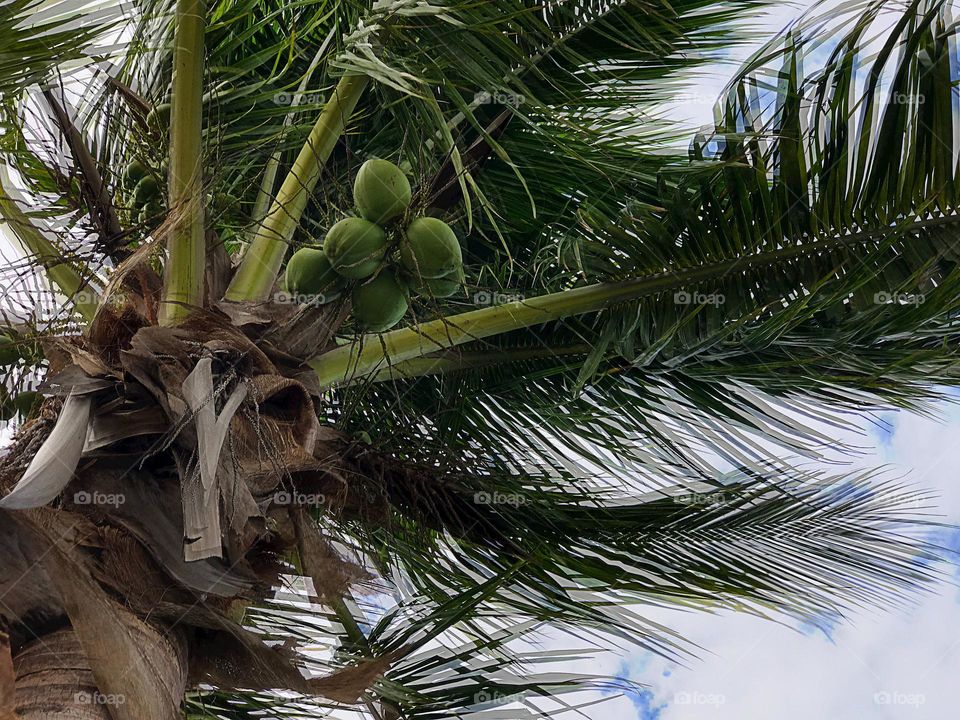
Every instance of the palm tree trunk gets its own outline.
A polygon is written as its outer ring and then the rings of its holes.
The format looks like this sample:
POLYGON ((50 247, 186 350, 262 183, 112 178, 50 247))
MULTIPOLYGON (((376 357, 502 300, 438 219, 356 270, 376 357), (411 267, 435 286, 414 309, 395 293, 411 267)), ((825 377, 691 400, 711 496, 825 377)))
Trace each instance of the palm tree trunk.
POLYGON ((16 677, 15 707, 19 720, 111 720, 108 702, 117 700, 99 693, 88 661, 73 630, 65 629, 43 636, 26 645, 13 660, 16 677))
MULTIPOLYGON (((144 716, 146 698, 104 693, 99 687, 90 662, 76 633, 68 628, 45 635, 25 645, 13 659, 16 686, 14 706, 19 720, 149 720, 144 716)), ((151 720, 172 717, 182 697, 187 670, 185 653, 176 651, 173 644, 164 644, 165 651, 144 647, 144 653, 157 675, 176 686, 173 706, 169 710, 145 709, 151 720)), ((120 688, 137 688, 132 678, 111 678, 114 686, 120 688)))

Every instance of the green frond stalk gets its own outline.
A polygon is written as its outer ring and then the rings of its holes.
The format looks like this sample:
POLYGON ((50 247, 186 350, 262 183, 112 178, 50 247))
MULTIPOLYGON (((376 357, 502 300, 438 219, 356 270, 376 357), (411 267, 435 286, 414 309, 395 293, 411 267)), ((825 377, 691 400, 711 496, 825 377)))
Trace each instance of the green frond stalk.
POLYGON ((98 295, 91 287, 88 279, 62 255, 31 221, 10 195, 11 180, 6 164, 0 160, 0 217, 34 262, 43 267, 48 278, 57 288, 73 302, 77 310, 88 322, 92 320, 99 302, 98 295))
POLYGON ((487 351, 463 351, 453 350, 408 360, 385 368, 376 373, 372 378, 374 382, 380 382, 428 376, 514 363, 519 363, 548 357, 552 358, 589 354, 592 348, 589 344, 583 343, 566 346, 505 349, 495 349, 487 351))
POLYGON ((205 19, 205 5, 203 0, 178 0, 177 8, 171 107, 171 120, 168 192, 174 220, 168 239, 168 256, 164 276, 163 302, 160 309, 160 323, 169 326, 182 322, 194 307, 202 306, 206 255, 202 179, 202 109, 205 19))
MULTIPOLYGON (((254 224, 250 229, 253 235, 270 210, 274 195, 275 182, 282 156, 282 150, 277 150, 268 158, 261 181, 253 212, 254 224)), ((297 115, 297 108, 303 95, 307 90, 314 73, 321 62, 330 42, 333 38, 333 30, 331 30, 316 53, 308 69, 300 83, 292 100, 290 112, 284 117, 283 124, 284 131, 289 128, 297 115)))
POLYGON ((671 287, 678 282, 678 275, 665 274, 657 277, 646 277, 614 283, 602 283, 462 313, 380 335, 372 334, 314 358, 309 363, 316 372, 322 387, 331 387, 362 378, 374 372, 386 370, 385 364, 398 364, 468 342, 576 315, 592 312, 671 287))
MULTIPOLYGON (((960 223, 960 216, 930 218, 881 231, 852 234, 760 253, 693 268, 664 272, 617 282, 601 283, 470 311, 378 335, 371 334, 314 358, 308 362, 317 374, 322 387, 331 387, 351 382, 375 373, 390 373, 390 366, 404 367, 399 364, 473 341, 565 318, 599 311, 631 300, 725 276, 736 270, 776 265, 792 258, 825 252, 844 245, 848 246, 923 228, 960 223)), ((411 368, 414 374, 424 374, 423 367, 411 368)))
POLYGON ((225 299, 231 301, 262 300, 267 297, 279 273, 287 246, 298 224, 310 195, 318 182, 323 167, 330 156, 369 81, 364 75, 350 75, 342 78, 333 92, 282 185, 277 197, 260 226, 237 271, 225 295, 225 299))

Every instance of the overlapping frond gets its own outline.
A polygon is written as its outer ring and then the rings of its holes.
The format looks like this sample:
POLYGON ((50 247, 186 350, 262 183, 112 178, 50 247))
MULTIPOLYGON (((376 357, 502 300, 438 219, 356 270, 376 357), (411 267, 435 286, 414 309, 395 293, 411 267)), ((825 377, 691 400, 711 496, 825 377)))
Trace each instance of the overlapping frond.
POLYGON ((104 48, 92 44, 95 40, 105 41, 105 34, 120 21, 120 16, 115 3, 99 2, 80 4, 71 0, 57 0, 53 2, 43 2, 39 0, 10 0, 0 5, 0 30, 3 34, 4 47, 0 57, 0 98, 9 99, 31 85, 48 81, 55 71, 67 72, 90 63, 104 48))
MULTIPOLYGON (((454 377, 392 378, 387 389, 368 383, 345 393, 344 409, 364 408, 363 393, 386 412, 381 424, 401 442, 440 447, 458 437, 482 447, 517 442, 536 454, 535 433, 553 435, 575 457, 583 450, 564 430, 631 458, 679 449, 681 473, 709 464, 710 453, 686 451, 700 437, 735 466, 763 457, 756 443, 773 442, 803 453, 826 440, 817 422, 835 423, 837 411, 891 404, 921 408, 940 385, 957 384, 958 274, 955 261, 956 213, 950 201, 957 178, 956 153, 931 151, 954 118, 951 82, 933 82, 922 67, 952 78, 950 4, 915 4, 896 12, 876 2, 810 20, 757 54, 725 96, 717 128, 696 138, 682 176, 665 169, 656 202, 632 204, 626 195, 617 221, 583 209, 576 233, 543 231, 527 272, 515 272, 505 262, 495 285, 478 283, 473 289, 486 303, 504 291, 524 296, 599 280, 650 277, 653 290, 633 301, 602 311, 464 345, 452 352, 454 377), (801 64, 826 41, 836 45, 828 63, 801 73, 801 64), (883 140, 906 149, 902 158, 876 146, 883 140), (603 437, 613 416, 620 418, 619 430, 603 437), (826 24, 847 34, 824 34, 826 24)), ((454 297, 444 310, 470 307, 454 297)))

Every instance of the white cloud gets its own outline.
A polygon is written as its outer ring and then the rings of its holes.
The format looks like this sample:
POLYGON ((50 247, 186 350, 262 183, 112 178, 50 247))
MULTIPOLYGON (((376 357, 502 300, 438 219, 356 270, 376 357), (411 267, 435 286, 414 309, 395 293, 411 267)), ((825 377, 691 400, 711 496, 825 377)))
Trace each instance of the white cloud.
MULTIPOLYGON (((645 652, 631 657, 627 666, 633 679, 650 688, 634 707, 619 701, 615 708, 598 707, 595 717, 631 720, 732 720, 775 717, 784 720, 816 718, 857 718, 935 720, 954 715, 957 699, 956 674, 960 667, 960 597, 956 587, 945 583, 904 611, 864 610, 849 617, 825 633, 807 627, 805 633, 789 626, 737 613, 705 614, 651 608, 646 617, 670 627, 705 651, 683 668, 645 652)), ((857 464, 888 462, 910 481, 941 491, 938 509, 946 520, 960 522, 960 485, 953 476, 960 465, 960 408, 944 406, 942 422, 903 412, 887 416, 894 434, 869 431, 877 449, 857 464)))

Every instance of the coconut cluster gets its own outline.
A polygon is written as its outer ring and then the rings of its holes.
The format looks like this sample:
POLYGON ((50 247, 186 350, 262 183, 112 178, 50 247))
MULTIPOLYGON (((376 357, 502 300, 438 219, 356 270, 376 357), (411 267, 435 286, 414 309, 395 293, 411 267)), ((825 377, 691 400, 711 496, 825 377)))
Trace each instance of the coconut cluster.
POLYGON ((162 167, 158 170, 152 169, 139 160, 134 159, 124 168, 123 181, 123 186, 129 198, 131 216, 136 218, 140 223, 147 223, 150 219, 161 215, 164 210, 164 197, 166 168, 162 167))
POLYGON ((354 320, 368 331, 382 332, 396 325, 408 311, 411 292, 434 298, 444 298, 452 295, 462 286, 463 268, 461 249, 455 233, 447 223, 433 217, 418 217, 404 224, 412 196, 409 180, 400 168, 388 161, 373 158, 362 165, 354 183, 353 194, 358 216, 339 221, 330 228, 321 246, 304 247, 293 254, 287 263, 285 281, 289 293, 329 302, 350 288, 354 320))
MULTIPOLYGON (((164 212, 166 190, 167 164, 165 160, 158 166, 147 162, 142 158, 135 158, 126 165, 122 174, 121 183, 128 205, 131 223, 137 222, 145 224, 158 217, 164 212)), ((146 117, 146 122, 152 133, 156 134, 169 125, 171 103, 162 103, 153 107, 146 117)))
MULTIPOLYGON (((11 398, 5 387, 0 384, 0 421, 6 421, 17 415, 27 419, 39 406, 43 398, 36 391, 24 391, 11 398)), ((23 362, 31 363, 35 361, 37 349, 28 343, 21 343, 5 334, 0 334, 0 367, 8 368, 23 362)))

